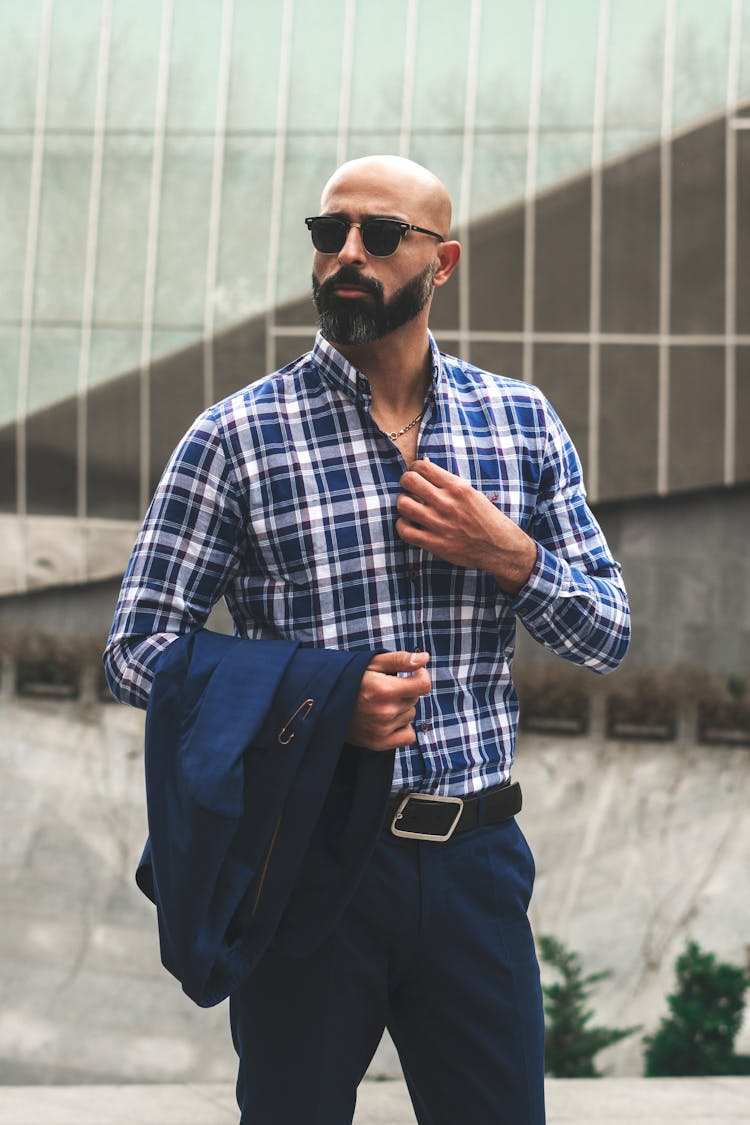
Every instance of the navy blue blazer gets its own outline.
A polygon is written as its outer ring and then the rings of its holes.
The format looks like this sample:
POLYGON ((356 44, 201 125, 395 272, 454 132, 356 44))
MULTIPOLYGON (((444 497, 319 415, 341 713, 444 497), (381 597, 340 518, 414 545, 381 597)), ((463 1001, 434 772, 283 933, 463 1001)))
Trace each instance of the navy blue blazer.
POLYGON ((150 694, 146 725, 145 769, 149 836, 135 876, 139 887, 156 904, 162 962, 197 1005, 212 1006, 237 990, 269 947, 293 954, 309 953, 335 925, 350 898, 382 825, 392 777, 393 755, 345 745, 345 734, 370 652, 302 648, 295 642, 240 639, 200 630, 172 641, 160 659, 150 694))

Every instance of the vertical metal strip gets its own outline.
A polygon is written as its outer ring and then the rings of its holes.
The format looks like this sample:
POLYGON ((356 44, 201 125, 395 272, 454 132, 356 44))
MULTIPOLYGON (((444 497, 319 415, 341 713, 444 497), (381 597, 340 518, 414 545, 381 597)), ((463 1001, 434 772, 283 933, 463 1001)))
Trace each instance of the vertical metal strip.
POLYGON ((154 146, 150 192, 140 362, 140 434, 141 438, 139 484, 139 510, 144 512, 149 502, 150 486, 150 455, 151 421, 150 379, 160 215, 169 77, 169 69, 173 8, 174 0, 162 0, 162 15, 160 33, 159 64, 153 142, 154 146))
MULTIPOLYGON (((51 44, 52 0, 43 0, 40 25, 35 97, 35 110, 24 269, 18 375, 17 381, 16 460, 17 511, 22 520, 27 514, 27 421, 31 339, 33 323, 42 180, 46 129, 47 101, 51 44)), ((20 562, 19 591, 27 587, 27 571, 24 546, 20 562)))
POLYGON ((413 117, 413 105, 416 65, 417 31, 419 11, 419 0, 409 0, 404 48, 404 73, 402 93, 402 112, 399 145, 399 155, 409 158, 410 152, 413 117))
POLYGON ((283 212, 283 200, 288 122, 294 5, 293 0, 284 0, 282 14, 274 160, 269 231, 268 271, 266 281, 265 312, 266 346, 266 370, 271 373, 276 367, 275 312, 279 266, 281 220, 283 212))
POLYGON ((598 498, 600 487, 599 465, 600 447, 600 425, 601 297, 602 273, 602 168, 605 100, 608 54, 609 16, 609 0, 600 0, 593 113, 592 147, 590 252, 589 369, 588 436, 588 463, 586 472, 588 492, 592 502, 598 498))
POLYGON ((730 19, 725 144, 725 379, 724 427, 725 437, 724 447, 723 478, 727 486, 736 482, 736 334, 738 205, 737 190, 737 148, 738 144, 737 131, 731 124, 739 97, 740 52, 742 19, 742 0, 733 0, 730 19))
POLYGON ((336 159, 337 166, 341 165, 346 159, 348 140, 352 82, 355 28, 356 22, 356 0, 345 0, 341 75, 339 99, 337 148, 336 159))
POLYGON ((531 67, 524 215, 523 345, 523 364, 522 371, 524 380, 530 382, 533 377, 533 341, 534 319, 536 190, 544 35, 545 15, 545 0, 535 0, 534 24, 531 67))
POLYGON ((84 519, 87 513, 87 472, 88 438, 87 397, 90 368, 94 297, 101 202, 104 145, 112 20, 112 0, 102 0, 96 85, 95 106, 87 231, 85 269, 82 305, 82 328, 77 389, 77 514, 79 519, 84 519))
POLYGON ((233 21, 234 17, 234 0, 223 0, 220 50, 217 83, 217 99, 212 166, 212 176, 206 261, 203 327, 203 402, 205 407, 213 402, 215 397, 214 348, 215 318, 215 295, 217 279, 226 140, 233 21))
POLYGON ((660 161, 660 272, 659 297, 658 426, 657 473, 657 491, 661 496, 668 492, 670 368, 671 280, 672 220, 672 112, 674 87, 676 16, 676 0, 666 0, 665 15, 664 64, 661 118, 660 161))
POLYGON ((458 231, 462 246, 462 260, 458 275, 459 320, 458 353, 466 362, 471 360, 470 335, 471 277, 470 230, 474 151, 480 39, 482 14, 482 0, 472 0, 467 58, 467 77, 466 81, 462 163, 458 213, 458 231))

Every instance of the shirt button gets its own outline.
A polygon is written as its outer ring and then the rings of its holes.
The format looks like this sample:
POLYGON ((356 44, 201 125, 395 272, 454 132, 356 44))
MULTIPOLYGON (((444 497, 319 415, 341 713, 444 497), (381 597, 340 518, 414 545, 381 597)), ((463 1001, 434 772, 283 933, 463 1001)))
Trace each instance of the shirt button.
POLYGON ((424 720, 419 723, 419 728, 421 732, 427 732, 431 727, 431 722, 424 720))
POLYGON ((408 577, 412 582, 416 582, 419 576, 419 570, 415 567, 411 567, 408 571, 408 577))

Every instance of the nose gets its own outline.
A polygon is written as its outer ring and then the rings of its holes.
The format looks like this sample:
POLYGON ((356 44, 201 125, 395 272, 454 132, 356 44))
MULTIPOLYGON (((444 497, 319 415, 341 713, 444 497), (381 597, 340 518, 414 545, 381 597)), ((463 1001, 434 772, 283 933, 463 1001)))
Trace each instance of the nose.
POLYGON ((364 264, 366 260, 366 252, 362 241, 361 232, 358 226, 351 225, 347 233, 346 241, 338 254, 338 260, 342 265, 349 264, 364 264))

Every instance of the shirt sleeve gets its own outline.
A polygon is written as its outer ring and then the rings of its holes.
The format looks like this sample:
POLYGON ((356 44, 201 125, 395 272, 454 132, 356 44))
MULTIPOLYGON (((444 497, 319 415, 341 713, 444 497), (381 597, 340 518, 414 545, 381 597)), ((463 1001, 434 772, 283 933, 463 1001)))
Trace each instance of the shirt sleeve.
POLYGON ((245 522, 234 477, 220 434, 210 411, 196 421, 174 452, 164 472, 139 533, 124 576, 104 657, 105 672, 111 691, 119 700, 145 709, 158 657, 175 638, 204 624, 215 602, 220 598, 241 557, 245 522))
POLYGON ((548 648, 569 661, 602 673, 614 670, 624 658, 630 639, 630 611, 620 566, 612 557, 603 533, 588 505, 578 455, 561 422, 546 400, 544 406, 547 416, 547 436, 536 508, 529 532, 537 542, 537 561, 527 582, 513 601, 513 609, 533 637, 548 648))

